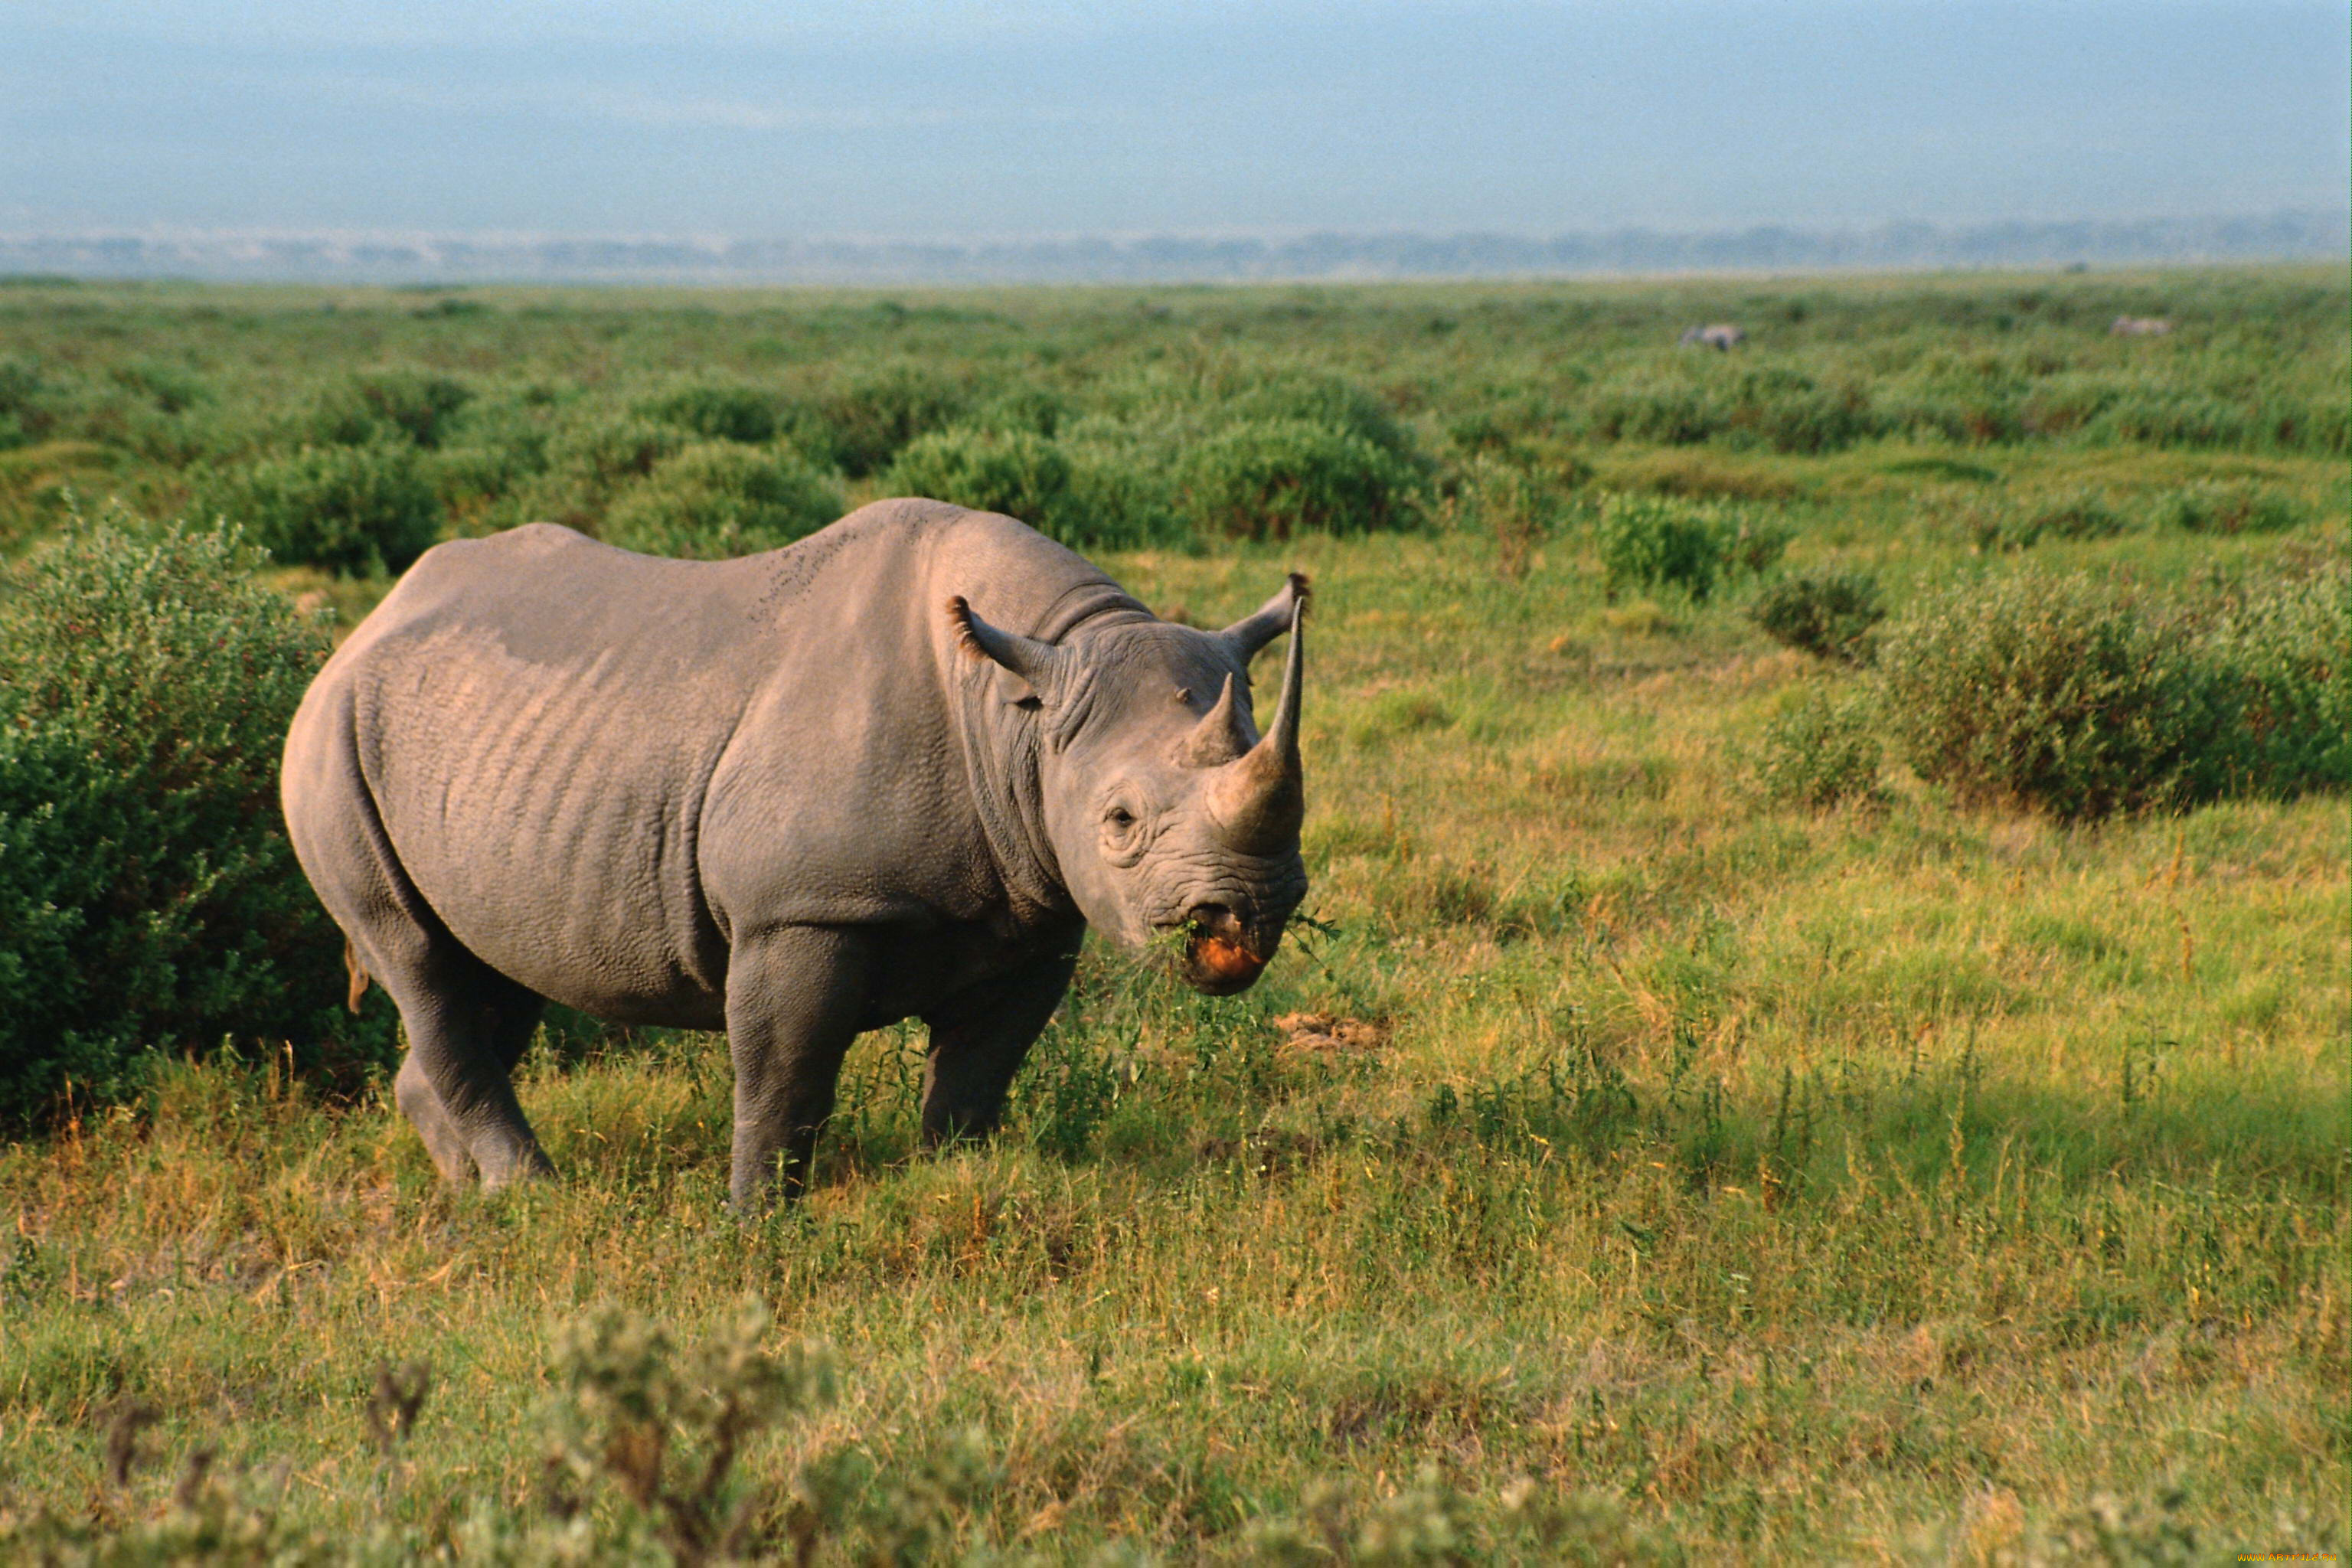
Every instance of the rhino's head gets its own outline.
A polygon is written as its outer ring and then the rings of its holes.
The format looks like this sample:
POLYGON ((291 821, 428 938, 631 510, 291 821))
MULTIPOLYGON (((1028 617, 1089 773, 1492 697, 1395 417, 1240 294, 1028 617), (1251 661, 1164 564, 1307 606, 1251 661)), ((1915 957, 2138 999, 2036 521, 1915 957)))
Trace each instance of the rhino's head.
POLYGON ((960 597, 949 606, 967 650, 992 659, 1033 691, 1040 711, 1039 779, 1043 824, 1067 888, 1088 922, 1132 948, 1167 942, 1187 983, 1212 995, 1247 989, 1271 958, 1307 885, 1298 840, 1305 803, 1299 744, 1306 578, 1297 574, 1255 614, 1217 633, 1141 618, 1115 621, 1050 645, 989 626, 960 597), (1253 721, 1247 668, 1254 655, 1286 630, 1291 635, 1278 709, 1262 737, 1253 721))

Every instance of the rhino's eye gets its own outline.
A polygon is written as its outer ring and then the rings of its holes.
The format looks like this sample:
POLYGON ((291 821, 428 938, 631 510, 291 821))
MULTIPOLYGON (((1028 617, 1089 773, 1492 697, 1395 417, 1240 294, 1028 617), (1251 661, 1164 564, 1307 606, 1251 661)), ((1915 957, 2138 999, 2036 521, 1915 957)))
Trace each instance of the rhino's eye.
POLYGON ((1132 805, 1123 801, 1115 801, 1105 807, 1102 822, 1103 847, 1116 863, 1130 864, 1139 857, 1148 836, 1141 820, 1132 805))

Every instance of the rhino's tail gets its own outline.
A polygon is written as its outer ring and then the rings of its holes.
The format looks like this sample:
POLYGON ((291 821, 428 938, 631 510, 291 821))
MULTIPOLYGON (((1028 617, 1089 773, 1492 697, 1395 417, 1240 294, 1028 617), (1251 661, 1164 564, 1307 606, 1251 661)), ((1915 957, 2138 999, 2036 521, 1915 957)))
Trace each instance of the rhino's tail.
POLYGON ((347 935, 345 946, 344 960, 349 978, 347 1006, 350 1012, 357 1016, 362 1010, 362 999, 372 979, 353 943, 347 935))

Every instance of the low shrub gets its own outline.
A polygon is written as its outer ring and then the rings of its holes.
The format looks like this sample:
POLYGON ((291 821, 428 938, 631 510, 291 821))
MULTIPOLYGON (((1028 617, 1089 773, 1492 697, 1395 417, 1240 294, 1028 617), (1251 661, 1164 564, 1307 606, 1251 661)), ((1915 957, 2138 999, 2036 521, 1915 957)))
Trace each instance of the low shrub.
POLYGON ((1071 462, 1050 439, 1023 429, 992 430, 963 428, 920 437, 900 452, 883 482, 892 494, 924 497, 1016 518, 1054 534, 1070 489, 1071 462))
POLYGON ((1411 431, 1377 395, 1342 377, 1292 372, 1276 372, 1216 400, 1222 416, 1236 422, 1300 421, 1348 435, 1408 463, 1416 460, 1416 447, 1411 431))
POLYGON ((0 355, 0 450, 32 444, 48 437, 57 430, 62 416, 60 388, 37 360, 24 354, 0 355))
POLYGON ((1228 537, 1286 539, 1305 531, 1344 533, 1413 526, 1423 518, 1427 496, 1424 479, 1412 464, 1360 436, 1297 418, 1238 421, 1203 438, 1179 464, 1177 487, 1180 513, 1200 532, 1228 537))
POLYGON ((751 444, 767 443, 779 434, 779 398, 768 390, 744 383, 698 380, 682 383, 639 401, 632 409, 635 415, 656 423, 674 426, 703 438, 751 444))
POLYGON ((551 521, 593 532, 598 531, 607 509, 621 490, 648 477, 658 464, 690 443, 692 437, 682 427, 608 409, 578 415, 553 429, 545 445, 537 475, 519 484, 511 493, 509 521, 551 521))
POLYGON ((2131 521, 2103 497, 2089 491, 2074 491, 2050 498, 2027 511, 2027 526, 2035 539, 2044 536, 2080 541, 2113 537, 2131 530, 2131 521))
POLYGON ((213 393, 205 380, 184 365, 149 356, 112 367, 109 377, 117 384, 150 404, 155 411, 169 415, 178 415, 210 400, 213 393))
POLYGON ((1749 618, 1777 642, 1817 656, 1853 664, 1867 664, 1875 658, 1874 632, 1885 615, 1874 576, 1867 572, 1828 570, 1780 578, 1765 584, 1748 607, 1749 618))
POLYGON ((2340 560, 2322 567, 2284 574, 2233 597, 2203 630, 2198 644, 2225 686, 2232 722, 2229 784, 2232 791, 2278 795, 2352 785, 2352 575, 2340 560))
POLYGON ((2084 578, 2027 574, 1950 589, 1930 597, 1887 632, 1880 655, 1890 724, 1910 765, 1924 778, 1948 784, 1965 800, 2022 805, 2062 818, 2091 818, 2123 810, 2175 805, 2217 795, 2228 776, 2229 706, 2224 683, 2202 651, 2139 595, 2084 578))
POLYGON ((563 426, 549 442, 548 459, 551 469, 600 492, 608 492, 631 480, 650 475, 656 465, 688 444, 688 434, 680 427, 632 414, 586 418, 563 426))
POLYGON ((1447 510, 1453 521, 1489 535, 1495 543, 1497 574, 1508 581, 1523 578, 1531 564, 1535 550, 1559 528, 1566 513, 1567 498, 1549 477, 1522 464, 1482 455, 1466 465, 1447 510))
POLYGON ((317 565, 344 574, 368 574, 403 570, 436 541, 443 520, 442 504, 412 445, 378 440, 363 446, 311 446, 200 479, 195 488, 195 510, 240 524, 253 541, 282 563, 317 565))
POLYGON ((1679 500, 1655 496, 1612 493, 1604 499, 1596 521, 1595 538, 1611 598, 1624 587, 1638 584, 1674 587, 1699 603, 1707 600, 1723 579, 1738 572, 1762 573, 1778 560, 1791 536, 1784 527, 1717 504, 1679 500))
POLYGON ((825 428, 826 456, 850 478, 864 478, 883 471, 898 452, 920 436, 954 425, 971 404, 968 391, 961 384, 920 363, 909 362, 867 368, 844 378, 817 400, 816 411, 825 428))
POLYGON ((234 534, 175 529, 148 539, 110 527, 79 527, 12 570, 0 622, 0 1125, 26 1127, 55 1111, 66 1093, 108 1101, 135 1091, 149 1050, 213 1049, 227 1037, 292 1051, 299 1067, 337 1071, 388 1057, 393 1037, 383 1008, 363 1023, 341 1013, 342 942, 296 866, 277 807, 278 756, 288 721, 326 651, 325 639, 250 574, 258 560, 234 534))
POLYGON ((1015 384, 978 405, 963 422, 974 428, 996 431, 1019 431, 1049 437, 1055 436, 1065 423, 1075 416, 1068 400, 1054 389, 1024 381, 1015 384))
POLYGON ((1058 540, 1079 548, 1135 548, 1192 542, 1177 508, 1175 446, 1156 431, 1142 430, 1108 416, 1085 416, 1064 424, 1056 445, 1071 463, 1067 492, 1051 530, 1058 540))
POLYGON ((2095 491, 2073 491, 2023 502, 1995 494, 1971 498, 1958 508, 1958 518, 1969 539, 1978 551, 1988 553, 2014 552, 2032 548, 2046 537, 2077 541, 2113 537, 2131 530, 2133 521, 2095 491))
POLYGON ((846 503, 836 482, 786 450, 751 447, 726 441, 692 445, 658 462, 646 480, 626 491, 610 507, 599 532, 607 542, 646 553, 695 559, 721 559, 778 548, 825 526, 842 514, 846 503))
POLYGON ((1883 750, 1873 730, 1869 700, 1863 693, 1837 695, 1817 687, 1805 692, 1768 722, 1757 766, 1759 781, 1771 798, 1819 809, 1876 798, 1883 750))
POLYGON ((1768 368, 1748 371, 1740 379, 1723 423, 1730 438, 1740 443, 1758 443, 1781 453, 1818 454, 1843 450, 1880 430, 1868 396, 1857 387, 1821 387, 1810 377, 1785 369, 1768 368))
POLYGON ((548 388, 530 387, 471 400, 457 424, 426 460, 436 492, 458 520, 525 489, 551 467, 552 444, 560 426, 555 395, 548 388))
POLYGON ((1674 380, 1642 380, 1612 384, 1594 390, 1580 411, 1580 426, 1589 437, 1606 442, 1629 441, 1667 446, 1684 446, 1703 443, 1729 427, 1730 413, 1715 389, 1692 383, 1674 380))
POLYGON ((388 369, 355 374, 331 386, 320 397, 313 412, 313 431, 317 440, 336 445, 359 446, 386 440, 404 440, 422 447, 437 447, 471 396, 470 388, 451 377, 415 369, 388 369))
POLYGON ((2161 525, 2187 531, 2229 534, 2278 531, 2292 528, 2303 521, 2303 510, 2293 499, 2273 487, 2246 481, 2204 480, 2190 483, 2167 493, 2158 502, 2155 512, 2161 525))
POLYGON ((2132 443, 2168 447, 2202 448, 2252 446, 2255 430, 2247 410, 2242 405, 2187 386, 2137 391, 2122 395, 2086 429, 2091 438, 2112 444, 2132 443))

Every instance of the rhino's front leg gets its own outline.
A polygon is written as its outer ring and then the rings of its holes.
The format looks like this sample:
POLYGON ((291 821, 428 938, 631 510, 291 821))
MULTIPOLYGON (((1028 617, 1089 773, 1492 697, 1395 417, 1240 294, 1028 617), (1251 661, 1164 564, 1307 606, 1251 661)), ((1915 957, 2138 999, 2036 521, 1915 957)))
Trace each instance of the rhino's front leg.
POLYGON ((1001 1117, 1007 1090, 1027 1052, 1066 992, 1077 959, 1075 951, 1041 960, 1004 976, 961 992, 924 1016, 929 1033, 922 1115, 924 1141, 930 1144, 990 1135, 1001 1117))
POLYGON ((725 1014, 734 1075, 734 1115, 730 1189, 734 1207, 746 1214, 764 1210, 779 1192, 788 1201, 801 1195, 818 1133, 832 1109, 841 1063, 869 1005, 875 963, 874 941, 863 933, 843 928, 784 927, 737 942, 730 954, 725 1014))

